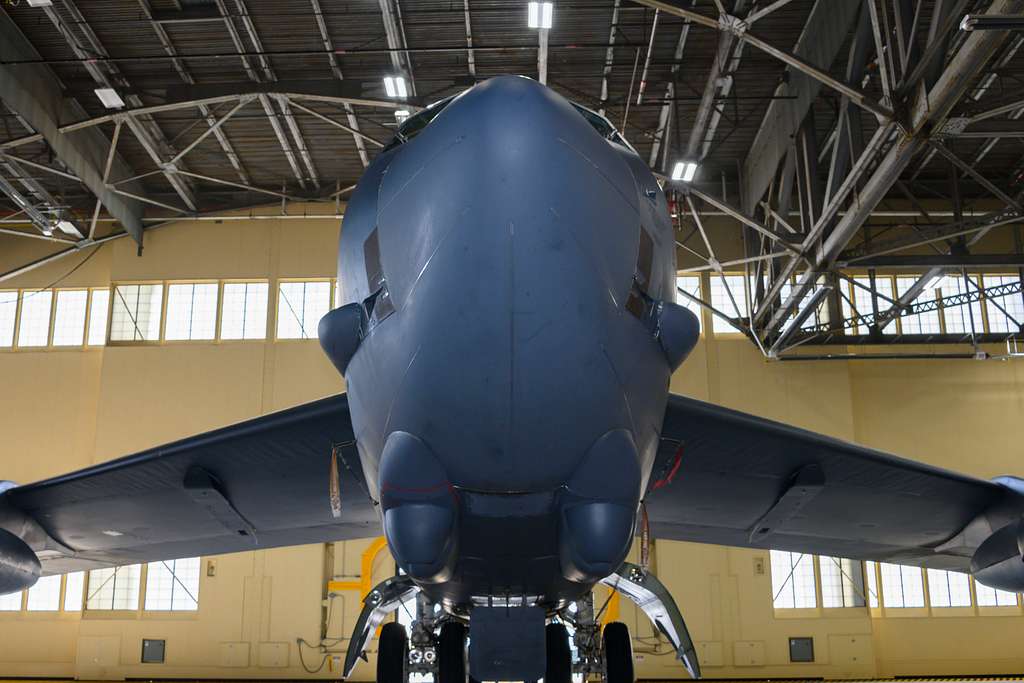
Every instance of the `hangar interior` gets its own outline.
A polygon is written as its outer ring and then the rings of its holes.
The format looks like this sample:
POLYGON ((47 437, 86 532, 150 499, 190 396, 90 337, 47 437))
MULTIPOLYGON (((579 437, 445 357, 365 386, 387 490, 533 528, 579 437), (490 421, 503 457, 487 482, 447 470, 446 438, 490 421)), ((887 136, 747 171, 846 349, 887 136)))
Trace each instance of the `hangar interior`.
MULTIPOLYGON (((1024 384, 1018 341, 1024 319, 1024 96, 1020 0, 683 0, 515 2, 179 0, 7 0, 0 15, 0 191, 0 332, 1 480, 32 482, 341 391, 345 387, 315 341, 317 320, 339 302, 335 250, 347 199, 363 170, 406 118, 491 76, 513 73, 537 79, 613 125, 662 179, 676 229, 679 300, 702 319, 702 339, 672 380, 673 391, 982 478, 1021 473, 1024 384)), ((0 600, 0 676, 87 679, 334 679, 363 595, 396 568, 378 539, 192 558, 54 577, 0 600)), ((843 678, 1010 675, 1024 671, 1024 604, 1020 595, 989 590, 964 574, 780 552, 657 541, 651 566, 679 600, 708 678, 843 678)), ((628 602, 602 592, 603 619, 626 621, 633 632, 637 675, 645 679, 685 679, 666 642, 628 602)), ((374 649, 353 678, 372 681, 374 649)))

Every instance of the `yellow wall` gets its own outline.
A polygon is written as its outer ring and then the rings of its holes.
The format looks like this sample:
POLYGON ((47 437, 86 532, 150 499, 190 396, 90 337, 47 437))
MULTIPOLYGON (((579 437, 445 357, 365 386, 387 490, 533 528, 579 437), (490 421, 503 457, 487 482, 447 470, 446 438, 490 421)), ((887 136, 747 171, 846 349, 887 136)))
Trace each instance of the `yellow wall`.
MULTIPOLYGON (((343 390, 343 383, 313 341, 247 342, 115 346, 85 350, 0 350, 0 478, 27 482, 343 390)), ((216 576, 202 575, 199 612, 166 616, 138 613, 45 615, 0 613, 0 676, 272 678, 303 678, 296 638, 315 642, 320 635, 323 583, 329 578, 356 580, 367 541, 236 554, 215 558, 216 576), (167 638, 167 664, 138 664, 143 638, 167 638), (280 648, 286 651, 284 666, 269 666, 280 648)), ((744 339, 706 339, 672 380, 675 391, 984 477, 1024 470, 1017 455, 1023 439, 1024 368, 1016 363, 953 361, 766 363, 744 339)), ((1024 670, 1024 618, 975 615, 917 617, 894 614, 873 618, 864 609, 793 615, 772 610, 770 573, 754 571, 764 552, 658 541, 654 553, 655 569, 677 598, 706 659, 707 677, 832 677, 1004 673, 1024 670), (817 664, 788 664, 787 638, 814 636, 817 664), (740 662, 763 647, 765 665, 741 667, 740 662)), ((109 244, 59 286, 104 286, 112 281, 142 279, 325 277, 334 276, 337 227, 335 220, 280 220, 185 222, 151 232, 141 258, 127 239, 109 244)), ((623 601, 620 615, 638 634, 639 673, 644 677, 683 678, 686 674, 661 645, 655 649, 649 624, 623 601)), ((329 636, 347 636, 358 611, 358 594, 348 590, 332 602, 329 636)), ((77 254, 1 286, 48 286, 82 260, 77 254)), ((0 240, 0 272, 46 250, 41 242, 0 240)), ((385 552, 376 559, 374 577, 383 579, 394 568, 385 552)), ((372 678, 372 665, 360 664, 356 677, 372 678)), ((319 665, 320 655, 305 649, 306 664, 319 665)), ((272 303, 267 328, 275 326, 272 303)), ((325 668, 320 677, 337 676, 325 668)))

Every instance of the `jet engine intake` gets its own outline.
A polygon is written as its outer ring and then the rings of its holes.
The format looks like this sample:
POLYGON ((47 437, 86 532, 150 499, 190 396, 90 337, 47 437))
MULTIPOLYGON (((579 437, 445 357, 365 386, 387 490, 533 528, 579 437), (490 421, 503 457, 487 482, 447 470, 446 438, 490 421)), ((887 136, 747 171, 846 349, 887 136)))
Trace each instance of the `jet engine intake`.
POLYGON ((41 574, 41 564, 37 556, 27 544, 19 537, 4 529, 0 529, 0 595, 17 592, 29 588, 36 583, 41 574))
POLYGON ((971 573, 978 582, 992 588, 1013 592, 1024 592, 1024 518, 1005 526, 995 532, 978 547, 971 560, 971 573))

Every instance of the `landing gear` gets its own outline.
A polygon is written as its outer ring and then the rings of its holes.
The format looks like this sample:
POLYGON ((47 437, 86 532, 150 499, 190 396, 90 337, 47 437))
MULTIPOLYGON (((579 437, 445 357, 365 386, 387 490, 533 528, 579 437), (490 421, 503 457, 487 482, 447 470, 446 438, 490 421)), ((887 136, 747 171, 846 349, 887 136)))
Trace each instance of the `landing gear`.
POLYGON ((635 677, 631 636, 625 623, 613 622, 606 625, 603 632, 603 648, 605 664, 605 683, 634 683, 635 677))
POLYGON ((572 660, 568 632, 564 624, 558 623, 551 623, 546 626, 545 634, 546 638, 546 662, 544 678, 545 683, 572 683, 572 660))
POLYGON ((451 621, 442 625, 437 641, 437 649, 438 683, 465 683, 467 670, 466 659, 466 627, 460 622, 451 621))
POLYGON ((377 662, 377 683, 408 683, 407 665, 409 648, 406 633, 404 626, 396 622, 389 622, 383 626, 380 635, 377 662))

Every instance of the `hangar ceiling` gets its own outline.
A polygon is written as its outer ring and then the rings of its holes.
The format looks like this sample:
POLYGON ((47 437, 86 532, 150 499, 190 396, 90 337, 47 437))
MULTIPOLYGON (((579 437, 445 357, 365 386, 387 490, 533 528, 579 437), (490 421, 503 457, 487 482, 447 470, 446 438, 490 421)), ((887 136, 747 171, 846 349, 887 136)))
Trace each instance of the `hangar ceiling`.
MULTIPOLYGON (((558 0, 551 30, 528 28, 526 3, 495 0, 313 0, 282 3, 271 0, 5 0, 0 18, 0 186, 4 233, 59 242, 56 257, 126 233, 141 241, 144 228, 169 220, 276 201, 333 201, 350 190, 366 165, 395 132, 397 111, 414 110, 491 76, 509 73, 540 77, 562 94, 607 116, 655 170, 668 176, 679 160, 699 164, 693 183, 666 181, 678 226, 682 263, 696 273, 744 272, 750 309, 732 322, 769 356, 801 343, 893 343, 879 334, 889 321, 906 313, 933 279, 991 265, 1018 273, 1023 264, 1018 222, 1024 212, 1024 36, 998 17, 1024 12, 1023 0, 558 0), (920 280, 898 296, 878 290, 870 277, 872 311, 843 312, 852 268, 915 272, 920 280), (718 254, 708 221, 719 215, 736 220, 715 223, 714 231, 730 230, 741 253, 718 254), (405 78, 408 97, 388 97, 386 76, 405 78)), ((900 341, 966 341, 967 334, 929 334, 928 338, 902 334, 900 341)), ((996 341, 1008 335, 971 334, 970 341, 996 341)), ((1020 283, 1000 286, 1020 295, 1020 283)))

